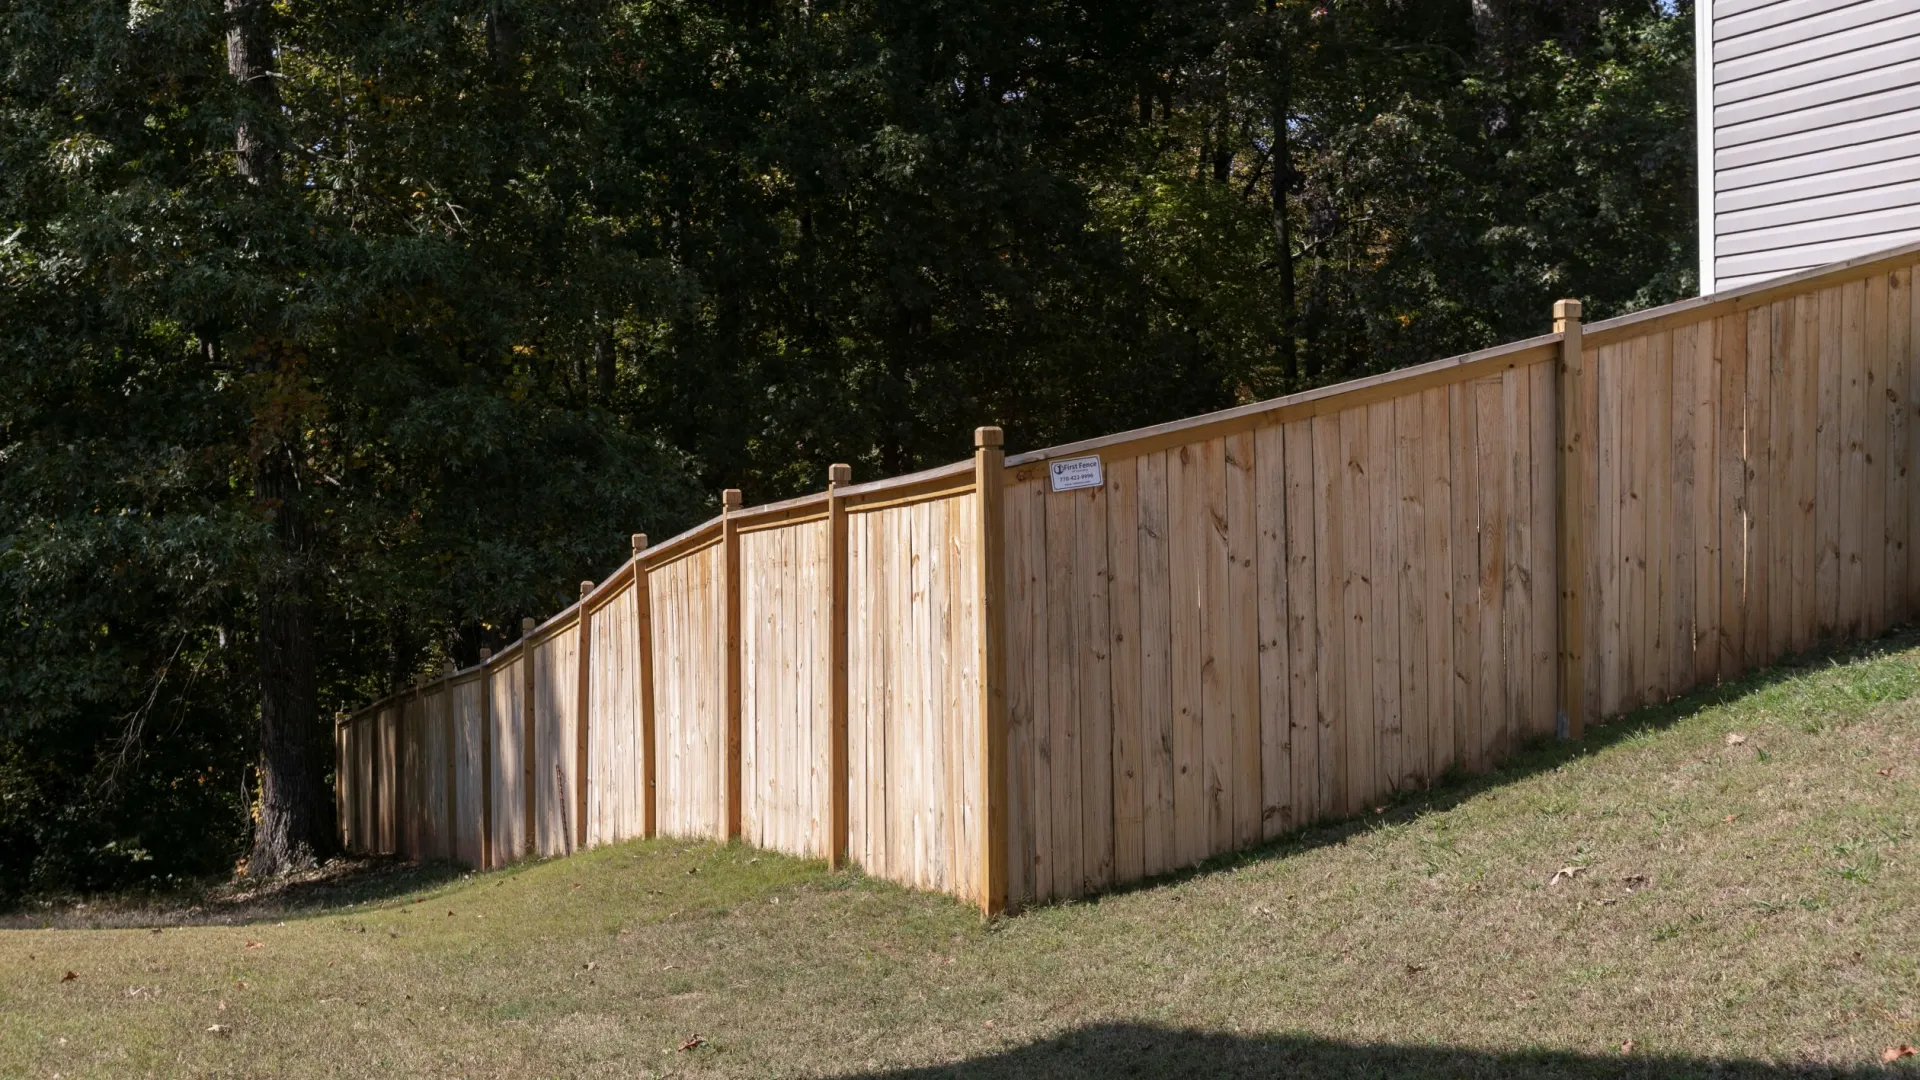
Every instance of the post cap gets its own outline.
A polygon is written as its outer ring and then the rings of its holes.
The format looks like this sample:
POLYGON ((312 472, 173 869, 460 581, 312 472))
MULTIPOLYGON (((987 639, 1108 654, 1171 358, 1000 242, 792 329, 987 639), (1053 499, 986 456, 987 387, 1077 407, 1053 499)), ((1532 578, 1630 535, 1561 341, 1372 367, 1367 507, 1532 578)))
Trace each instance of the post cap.
POLYGON ((595 583, 590 580, 581 580, 579 588, 579 594, 581 599, 585 599, 594 587, 595 583))
POLYGON ((1583 309, 1581 300, 1568 298, 1556 301, 1553 310, 1553 316, 1556 321, 1580 321, 1583 309))
POLYGON ((1003 445, 1003 430, 997 426, 983 426, 976 429, 974 435, 976 448, 982 448, 999 447, 1003 445))
POLYGON ((537 624, 535 619, 531 617, 524 617, 521 621, 521 628, 523 636, 531 633, 537 624))
POLYGON ((479 658, 483 663, 490 660, 493 654, 490 647, 482 646, 479 650, 479 658))
POLYGON ((742 505, 742 493, 740 489, 734 488, 727 488, 722 493, 722 506, 724 510, 739 510, 742 505))
POLYGON ((646 533, 634 533, 631 537, 631 545, 633 554, 637 556, 648 547, 648 538, 646 533))
POLYGON ((443 662, 442 671, 443 676, 450 676, 457 670, 454 661, 450 659, 443 662))
POLYGON ((845 486, 851 483, 851 465, 842 463, 837 463, 829 466, 828 473, 828 482, 830 486, 845 486))

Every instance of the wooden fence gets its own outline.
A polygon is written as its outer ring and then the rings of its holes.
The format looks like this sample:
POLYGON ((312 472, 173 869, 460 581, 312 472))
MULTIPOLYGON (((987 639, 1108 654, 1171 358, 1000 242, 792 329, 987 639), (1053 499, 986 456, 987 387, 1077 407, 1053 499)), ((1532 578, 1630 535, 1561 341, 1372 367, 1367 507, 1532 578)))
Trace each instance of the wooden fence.
POLYGON ((717 518, 657 546, 636 535, 631 561, 504 652, 375 704, 342 722, 336 738, 339 821, 350 848, 488 865, 656 833, 744 841, 970 899, 989 911, 1093 892, 1255 844, 1312 821, 1353 814, 1455 768, 1481 770, 1535 736, 1563 733, 1824 642, 1871 636, 1920 611, 1920 442, 1914 246, 1762 285, 1583 327, 1577 302, 1562 302, 1548 336, 1149 429, 1003 458, 997 429, 980 429, 974 461, 858 486, 836 465, 825 493, 749 509, 729 490, 717 518))

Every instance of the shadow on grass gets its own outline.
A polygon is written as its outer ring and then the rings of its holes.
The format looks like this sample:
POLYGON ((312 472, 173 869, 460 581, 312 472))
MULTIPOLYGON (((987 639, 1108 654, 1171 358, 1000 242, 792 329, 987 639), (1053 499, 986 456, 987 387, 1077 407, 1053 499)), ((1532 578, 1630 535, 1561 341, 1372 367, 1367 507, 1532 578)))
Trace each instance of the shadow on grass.
POLYGON ((391 857, 356 857, 331 860, 322 867, 266 882, 214 882, 173 893, 125 894, 91 897, 32 897, 0 913, 0 930, 35 929, 104 929, 247 924, 317 915, 356 904, 384 901, 442 885, 467 875, 463 868, 441 861, 418 863, 391 857))
MULTIPOLYGON (((1312 823, 1258 846, 1218 855, 1195 865, 1150 878, 1112 886, 1092 896, 1063 902, 1075 903, 1172 884, 1234 868, 1335 845, 1385 825, 1406 823, 1426 815, 1443 811, 1524 778, 1546 772, 1644 734, 1665 730, 1707 709, 1735 701, 1822 668, 1871 659, 1920 646, 1920 626, 1893 628, 1878 638, 1797 654, 1734 679, 1702 688, 1660 704, 1644 707, 1587 729, 1581 741, 1542 738, 1526 744, 1507 759, 1478 774, 1452 769, 1430 788, 1396 793, 1383 800, 1376 813, 1312 823)), ((1050 902, 1030 906, 1034 909, 1050 906, 1050 902)))
POLYGON ((1719 1059, 1629 1052, 1599 1055, 1550 1050, 1491 1052, 1451 1047, 1353 1043, 1295 1036, 1245 1036, 1123 1023, 1091 1025, 1045 1040, 945 1066, 857 1074, 877 1080, 932 1080, 938 1078, 1103 1077, 1155 1077, 1412 1078, 1561 1077, 1756 1078, 1857 1077, 1920 1074, 1920 1069, 1889 1070, 1875 1063, 1852 1067, 1785 1065, 1746 1059, 1719 1059))

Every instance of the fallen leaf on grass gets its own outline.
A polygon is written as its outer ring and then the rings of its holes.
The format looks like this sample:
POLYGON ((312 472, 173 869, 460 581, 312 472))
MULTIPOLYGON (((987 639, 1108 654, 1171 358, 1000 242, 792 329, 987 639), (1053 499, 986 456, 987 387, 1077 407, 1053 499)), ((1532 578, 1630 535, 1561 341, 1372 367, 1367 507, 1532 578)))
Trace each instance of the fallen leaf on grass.
POLYGON ((256 941, 246 941, 244 948, 250 950, 264 948, 264 943, 256 941))
POLYGON ((1623 1054, 1632 1052, 1636 1046, 1635 1041, 1631 1039, 1627 1039, 1620 1044, 1620 1050, 1623 1054))
POLYGON ((1630 892, 1636 888, 1643 888, 1650 884, 1650 879, 1645 874, 1632 874, 1621 878, 1621 882, 1627 886, 1630 892))
POLYGON ((597 969, 597 962, 588 961, 582 965, 583 969, 590 971, 597 969))
POLYGON ((1725 823, 1731 823, 1735 822, 1738 816, 1737 814, 1728 814, 1723 819, 1725 823))
POLYGON ((77 980, 79 977, 75 971, 67 970, 60 980, 62 983, 77 980))
POLYGON ((1916 1052, 1913 1046, 1906 1044, 1902 1044, 1884 1050, 1881 1056, 1883 1063, 1892 1063, 1901 1058, 1915 1056, 1916 1052))
POLYGON ((245 980, 238 980, 235 985, 237 989, 245 990, 250 988, 250 984, 245 980))
POLYGON ((706 1045, 706 1041, 702 1035, 695 1034, 680 1044, 678 1048, 679 1052, 686 1052, 697 1048, 706 1045))
POLYGON ((1890 777, 1893 771, 1893 767, 1888 767, 1877 770, 1877 775, 1884 777, 1890 777))
POLYGON ((1725 738, 1726 745, 1739 745, 1744 744, 1747 740, 1746 736, 1738 733, 1729 733, 1725 738))
POLYGON ((1555 884, 1562 879, 1571 880, 1578 874, 1587 870, 1588 866, 1580 865, 1568 865, 1556 871, 1547 884, 1550 886, 1555 884))
POLYGON ((230 1034, 232 1029, 229 1025, 215 1024, 208 1026, 205 1030, 209 1033, 220 1035, 226 1035, 230 1034))

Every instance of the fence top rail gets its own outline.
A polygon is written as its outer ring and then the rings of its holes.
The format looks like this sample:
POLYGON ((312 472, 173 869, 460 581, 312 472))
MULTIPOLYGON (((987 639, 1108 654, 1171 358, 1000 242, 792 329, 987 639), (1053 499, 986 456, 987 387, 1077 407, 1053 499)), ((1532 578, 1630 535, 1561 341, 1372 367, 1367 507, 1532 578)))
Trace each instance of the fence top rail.
POLYGON ((565 630, 579 619, 582 603, 577 600, 546 620, 537 624, 529 633, 524 634, 522 640, 530 648, 536 646, 547 638, 565 630))
POLYGON ((1589 324, 1584 328, 1583 339, 1587 346, 1598 347, 1653 333, 1759 307, 1788 296, 1810 292, 1906 265, 1920 259, 1920 243, 1908 243, 1832 264, 1706 296, 1677 302, 1589 324))
POLYGON ((644 570, 653 571, 690 553, 710 541, 716 540, 721 536, 722 518, 716 516, 662 542, 651 546, 641 553, 644 570))
POLYGON ((1466 380, 1498 370, 1551 360, 1556 356, 1561 334, 1550 333, 1469 353, 1175 421, 1008 456, 1004 464, 1009 471, 1058 458, 1107 451, 1126 450, 1126 456, 1214 437, 1229 431, 1308 418, 1466 380))
POLYGON ((444 683, 451 686, 490 676, 496 666, 514 662, 528 640, 523 637, 506 645, 487 659, 445 675, 437 676, 422 684, 409 685, 386 695, 370 703, 336 718, 335 727, 349 726, 376 714, 386 708, 404 704, 408 698, 431 690, 434 686, 444 683))
POLYGON ((776 526, 796 518, 806 517, 825 512, 829 495, 822 491, 780 501, 749 507, 733 512, 730 517, 737 527, 743 529, 758 527, 776 526))
POLYGON ((595 584, 579 603, 589 614, 596 612, 618 597, 620 593, 633 586, 633 570, 636 563, 644 559, 644 553, 637 553, 621 564, 600 581, 595 584))
POLYGON ((904 497, 955 492, 971 487, 974 481, 974 465, 971 459, 961 461, 899 476, 850 485, 837 489, 851 511, 862 505, 904 497))

